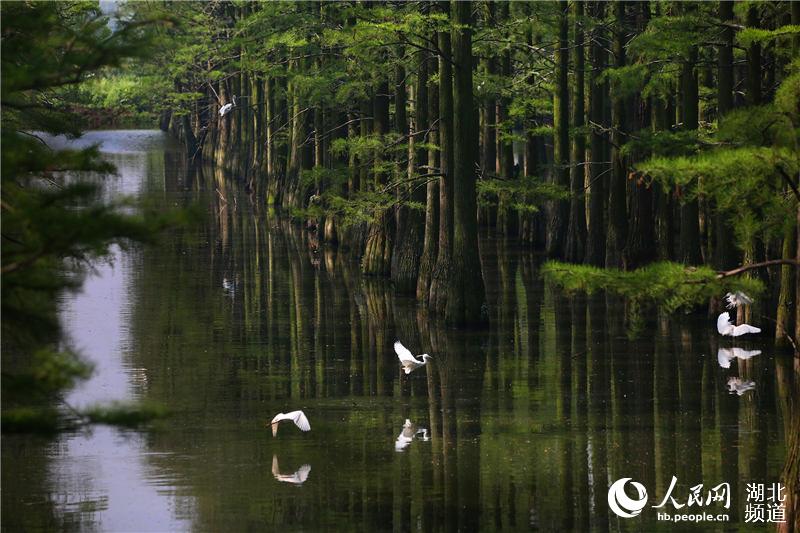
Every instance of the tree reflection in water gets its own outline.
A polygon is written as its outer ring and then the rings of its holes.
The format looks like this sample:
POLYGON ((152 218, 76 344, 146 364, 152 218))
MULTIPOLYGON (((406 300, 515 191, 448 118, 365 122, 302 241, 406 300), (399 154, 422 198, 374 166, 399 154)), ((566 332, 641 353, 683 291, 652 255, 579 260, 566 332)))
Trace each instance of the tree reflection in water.
MULTIPOLYGON (((434 321, 412 298, 394 295, 391 285, 380 279, 363 277, 349 251, 319 247, 306 230, 255 206, 223 177, 208 172, 167 187, 166 202, 198 200, 212 207, 207 225, 172 230, 157 249, 144 250, 130 290, 131 366, 148 370, 147 398, 172 406, 175 423, 144 435, 153 455, 147 459, 163 490, 193 501, 191 521, 198 530, 323 529, 454 531, 539 528, 543 530, 646 529, 657 527, 653 508, 626 522, 609 511, 606 498, 611 481, 630 476, 647 487, 653 506, 662 499, 673 475, 678 477, 675 495, 687 495, 691 485, 731 483, 733 523, 744 520, 746 482, 784 482, 789 488, 786 518, 797 503, 797 462, 784 464, 798 453, 798 365, 751 340, 740 346, 754 357, 726 357, 727 369, 717 363, 719 350, 727 348, 713 332, 714 322, 695 316, 653 314, 643 331, 655 332, 631 339, 625 301, 601 294, 569 297, 543 285, 538 273, 539 256, 504 240, 483 236, 480 245, 492 328, 459 332, 434 321), (306 436, 293 431, 274 441, 263 423, 272 413, 303 408, 315 429, 306 436), (408 376, 403 373, 392 346, 396 338, 434 356, 431 363, 408 376), (406 418, 427 429, 430 439, 396 454, 393 444, 406 418), (757 384, 743 396, 727 394, 731 376, 757 384), (282 473, 279 463, 299 470, 282 473), (180 192, 187 183, 194 194, 180 192)), ((55 490, 42 480, 42 491, 55 490)))

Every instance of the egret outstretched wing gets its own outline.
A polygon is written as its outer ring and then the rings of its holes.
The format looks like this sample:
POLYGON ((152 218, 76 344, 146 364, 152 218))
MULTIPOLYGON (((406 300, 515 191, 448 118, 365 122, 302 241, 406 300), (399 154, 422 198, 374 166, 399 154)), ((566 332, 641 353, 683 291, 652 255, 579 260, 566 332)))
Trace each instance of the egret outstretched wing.
POLYGON ((729 330, 733 327, 730 321, 730 317, 728 312, 724 312, 719 315, 717 322, 717 327, 719 334, 724 335, 730 335, 729 330))
POLYGON ((746 324, 735 326, 731 323, 729 312, 724 312, 719 315, 717 322, 717 327, 719 334, 726 336, 731 336, 735 337, 751 333, 760 333, 762 329, 746 324))
POLYGON ((271 423, 273 436, 277 435, 278 426, 281 421, 288 420, 292 421, 299 429, 305 432, 311 429, 308 419, 301 409, 287 413, 279 413, 272 419, 271 423))
POLYGON ((225 116, 234 106, 230 103, 223 105, 219 110, 219 113, 221 117, 225 116))
POLYGON ((754 300, 746 294, 740 291, 737 291, 733 293, 727 293, 725 298, 728 303, 727 307, 730 308, 746 305, 752 304, 754 300))
POLYGON ((758 355, 762 353, 761 350, 746 350, 738 347, 728 348, 718 347, 718 363, 723 368, 730 368, 732 360, 736 358, 745 360, 758 355))
POLYGON ((278 456, 274 455, 272 465, 272 474, 278 481, 301 485, 307 480, 312 467, 307 464, 303 464, 297 471, 292 474, 282 474, 281 475, 277 457, 278 456))
POLYGON ((395 341, 394 346, 395 352, 397 353, 398 357, 401 362, 410 362, 419 363, 419 362, 406 347, 404 347, 400 341, 395 341))
POLYGON ((751 326, 747 324, 743 324, 738 326, 733 327, 733 330, 731 335, 735 337, 738 336, 751 333, 760 333, 761 329, 757 327, 751 326))

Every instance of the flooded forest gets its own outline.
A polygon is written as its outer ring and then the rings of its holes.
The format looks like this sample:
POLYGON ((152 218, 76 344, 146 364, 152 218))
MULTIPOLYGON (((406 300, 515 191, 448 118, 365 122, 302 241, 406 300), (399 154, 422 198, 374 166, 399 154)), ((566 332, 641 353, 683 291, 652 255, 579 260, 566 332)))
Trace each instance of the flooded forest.
POLYGON ((619 531, 800 531, 800 115, 800 1, 460 1, 214 2, 35 2, 2 4, 2 531, 100 530, 619 531))

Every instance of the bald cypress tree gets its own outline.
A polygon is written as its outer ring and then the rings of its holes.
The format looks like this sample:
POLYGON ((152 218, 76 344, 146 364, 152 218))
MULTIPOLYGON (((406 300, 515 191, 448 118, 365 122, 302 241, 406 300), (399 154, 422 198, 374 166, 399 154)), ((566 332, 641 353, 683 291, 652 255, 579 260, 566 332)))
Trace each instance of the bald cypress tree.
POLYGON ((452 324, 461 325, 480 322, 482 318, 481 313, 484 302, 484 288, 478 249, 478 241, 476 213, 476 194, 477 132, 475 128, 472 88, 472 39, 471 4, 452 0, 451 4, 454 26, 452 36, 452 51, 454 76, 453 83, 453 152, 454 156, 453 179, 453 256, 459 259, 453 263, 449 280, 446 314, 447 321, 452 324))
MULTIPOLYGON (((554 129, 553 152, 554 163, 553 174, 555 183, 567 189, 570 185, 569 161, 570 157, 569 128, 569 95, 568 74, 569 64, 568 23, 569 5, 567 0, 560 0, 558 4, 558 44, 555 54, 555 70, 556 86, 553 96, 553 121, 554 129)), ((570 205, 569 200, 557 200, 553 204, 549 220, 547 235, 547 252, 550 257, 563 257, 565 252, 566 237, 569 220, 570 205)))

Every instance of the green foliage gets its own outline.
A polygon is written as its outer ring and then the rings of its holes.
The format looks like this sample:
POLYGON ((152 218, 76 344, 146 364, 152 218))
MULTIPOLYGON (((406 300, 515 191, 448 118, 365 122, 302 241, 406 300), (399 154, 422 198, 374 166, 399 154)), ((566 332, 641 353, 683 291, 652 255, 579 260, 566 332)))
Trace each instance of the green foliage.
POLYGON ((748 47, 755 43, 765 44, 780 38, 791 38, 800 35, 800 25, 784 25, 774 30, 770 30, 758 28, 746 28, 738 32, 736 36, 737 43, 744 47, 748 47))
POLYGON ((638 132, 622 147, 621 152, 625 157, 641 154, 651 154, 658 157, 672 157, 697 154, 703 143, 701 130, 659 131, 643 130, 638 132))
POLYGON ((607 269, 584 265, 576 265, 550 261, 542 265, 542 273, 546 280, 570 292, 585 292, 590 294, 602 290, 625 297, 638 304, 654 304, 669 313, 680 308, 689 308, 703 303, 715 296, 719 297, 729 292, 739 290, 755 296, 761 294, 765 288, 759 280, 745 277, 729 277, 719 278, 716 272, 708 267, 688 267, 682 264, 670 262, 660 262, 630 271, 607 269))
POLYGON ((168 415, 168 411, 161 405, 146 403, 129 404, 117 402, 110 405, 94 406, 88 408, 80 413, 85 418, 92 423, 114 425, 128 427, 137 427, 157 419, 162 418, 168 415))
POLYGON ((516 179, 482 179, 477 182, 478 202, 482 205, 492 205, 497 203, 499 198, 504 197, 510 200, 505 204, 515 210, 522 212, 537 212, 546 201, 564 199, 568 198, 570 194, 568 190, 561 186, 554 183, 545 182, 529 176, 524 176, 516 179))
POLYGON ((62 291, 80 287, 80 275, 88 261, 107 254, 110 244, 152 240, 155 229, 175 220, 174 215, 134 212, 129 201, 103 202, 97 180, 87 178, 112 172, 114 167, 102 160, 96 146, 85 150, 57 150, 30 132, 41 131, 51 134, 79 135, 78 122, 61 96, 67 87, 75 86, 105 68, 122 66, 129 58, 139 57, 149 49, 148 27, 141 22, 119 23, 113 32, 95 4, 85 2, 33 3, 3 3, 2 100, 2 333, 4 429, 42 426, 54 416, 48 402, 77 380, 87 377, 91 368, 70 351, 54 348, 60 336, 54 299, 62 291))

